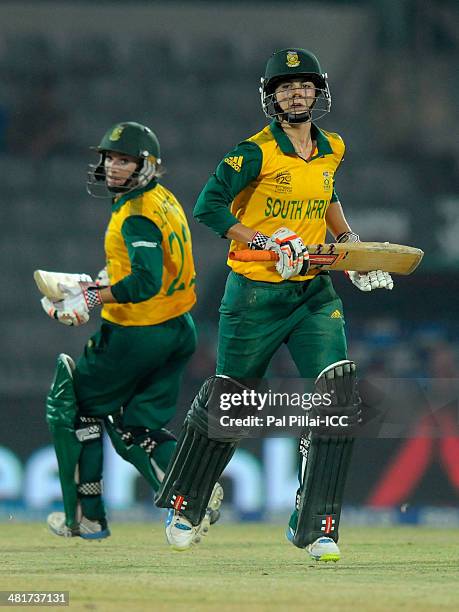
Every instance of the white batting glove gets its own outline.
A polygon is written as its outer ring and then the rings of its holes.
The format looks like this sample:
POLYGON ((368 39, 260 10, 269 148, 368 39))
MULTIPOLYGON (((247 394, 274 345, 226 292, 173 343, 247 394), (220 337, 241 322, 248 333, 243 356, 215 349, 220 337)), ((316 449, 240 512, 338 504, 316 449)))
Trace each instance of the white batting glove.
POLYGON ((65 304, 65 300, 54 302, 44 296, 41 300, 41 304, 43 309, 47 315, 61 323, 68 326, 79 326, 89 322, 89 312, 84 310, 82 311, 68 309, 70 308, 65 304))
POLYGON ((66 308, 72 310, 76 310, 79 312, 85 312, 89 313, 96 306, 102 305, 102 301, 99 288, 93 283, 81 282, 77 286, 71 285, 67 285, 63 283, 59 283, 59 289, 61 290, 65 297, 63 301, 66 308))
POLYGON ((285 227, 281 227, 267 240, 264 249, 273 251, 278 254, 279 259, 276 263, 276 270, 285 281, 301 272, 305 274, 309 266, 309 253, 301 238, 294 232, 285 227))
POLYGON ((367 273, 360 273, 356 271, 346 271, 352 283, 361 291, 368 292, 378 288, 383 289, 392 290, 394 285, 391 275, 389 273, 379 270, 371 271, 367 273))
POLYGON ((107 270, 107 267, 105 267, 99 271, 95 279, 95 284, 100 287, 106 287, 110 285, 110 282, 107 270))
POLYGON ((58 283, 58 287, 61 292, 65 296, 63 300, 53 302, 47 298, 42 298, 41 303, 43 308, 50 317, 66 325, 73 326, 78 326, 86 323, 89 319, 89 313, 95 307, 102 304, 99 288, 92 283, 86 282, 82 282, 77 285, 69 285, 62 283, 58 283))
POLYGON ((345 242, 353 243, 360 242, 360 236, 355 233, 351 231, 347 231, 349 232, 344 232, 338 235, 337 235, 335 239, 337 243, 347 243, 345 242))

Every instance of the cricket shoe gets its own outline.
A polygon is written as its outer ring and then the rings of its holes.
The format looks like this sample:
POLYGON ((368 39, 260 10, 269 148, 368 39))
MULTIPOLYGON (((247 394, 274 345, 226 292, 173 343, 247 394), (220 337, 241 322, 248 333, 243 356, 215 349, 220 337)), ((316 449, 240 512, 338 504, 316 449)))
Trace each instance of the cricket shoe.
POLYGON ((223 487, 217 482, 214 486, 203 521, 202 521, 199 532, 193 541, 193 545, 200 542, 202 536, 206 536, 209 531, 210 526, 216 523, 220 517, 220 509, 224 495, 223 487))
POLYGON ((83 516, 77 525, 73 528, 69 528, 65 523, 65 514, 62 512, 53 512, 47 516, 47 525, 53 534, 63 537, 80 537, 84 539, 102 539, 110 536, 110 532, 105 522, 96 521, 92 521, 83 516))
POLYGON ((177 511, 170 509, 166 519, 166 538, 168 542, 174 550, 181 551, 187 550, 196 541, 200 540, 200 533, 201 524, 197 526, 193 526, 189 520, 177 511))
POLYGON ((223 487, 217 482, 213 489, 204 518, 199 525, 193 526, 189 520, 178 511, 170 509, 166 519, 166 537, 168 542, 174 550, 183 551, 200 542, 202 537, 206 535, 209 531, 210 526, 216 523, 220 517, 220 509, 224 494, 223 487))
MULTIPOLYGON (((313 543, 308 545, 306 549, 312 559, 324 562, 332 561, 337 562, 340 558, 340 551, 335 541, 331 538, 322 536, 316 539, 313 543)), ((286 532, 286 536, 289 541, 293 543, 294 532, 292 528, 288 527, 286 532)))
POLYGON ((318 538, 311 544, 307 546, 307 551, 313 560, 327 562, 332 561, 337 562, 340 558, 340 552, 339 548, 334 540, 328 537, 322 537, 324 536, 318 538))

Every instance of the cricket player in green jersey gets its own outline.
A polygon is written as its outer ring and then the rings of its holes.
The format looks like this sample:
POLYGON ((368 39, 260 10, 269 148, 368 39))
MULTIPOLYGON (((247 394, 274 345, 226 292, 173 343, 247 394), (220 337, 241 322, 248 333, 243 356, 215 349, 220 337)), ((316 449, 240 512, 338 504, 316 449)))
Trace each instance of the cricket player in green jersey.
MULTIPOLYGON (((361 422, 361 409, 356 390, 355 365, 348 359, 344 327, 343 308, 328 274, 308 269, 308 254, 305 244, 325 243, 327 230, 340 242, 360 240, 346 221, 335 187, 335 175, 343 159, 345 147, 340 135, 318 128, 315 122, 330 111, 331 99, 327 78, 314 55, 305 49, 286 49, 274 53, 268 61, 260 89, 263 111, 273 121, 260 132, 246 139, 225 156, 199 196, 194 212, 195 217, 218 234, 231 240, 230 251, 248 248, 274 250, 279 258, 276 264, 227 260, 231 269, 221 305, 216 375, 204 383, 187 416, 179 443, 157 496, 158 505, 171 508, 166 528, 167 539, 175 548, 187 548, 203 518, 212 488, 230 459, 242 434, 229 439, 209 439, 209 427, 222 393, 238 393, 246 380, 262 378, 274 353, 285 343, 302 378, 315 380, 316 389, 333 394, 332 413, 347 418, 352 425, 361 422), (198 454, 205 457, 206 464, 197 469, 198 454)), ((301 438, 299 482, 295 505, 286 535, 297 547, 306 548, 314 560, 339 560, 338 531, 344 485, 354 437, 342 433, 338 437, 327 430, 309 431, 301 438)), ((350 280, 363 292, 378 288, 392 289, 393 283, 389 274, 379 271, 362 274, 350 271, 350 280)), ((327 416, 328 405, 315 408, 316 417, 327 416)))
POLYGON ((88 189, 90 195, 111 198, 111 215, 105 235, 106 272, 104 285, 94 283, 86 274, 77 279, 74 285, 60 285, 65 299, 55 303, 43 297, 43 306, 48 315, 66 325, 80 325, 88 321, 90 314, 96 306, 102 306, 102 323, 99 331, 88 341, 83 354, 76 364, 67 354, 58 356, 56 374, 47 399, 47 419, 52 435, 57 457, 65 511, 53 513, 47 518, 51 531, 60 536, 100 539, 110 535, 102 495, 102 427, 104 423, 116 451, 135 466, 156 491, 176 446, 175 438, 165 427, 174 414, 182 373, 196 346, 195 327, 190 312, 195 302, 195 273, 189 228, 184 211, 174 195, 159 182, 161 171, 160 147, 157 137, 149 128, 134 122, 124 122, 111 127, 96 148, 99 156, 97 164, 89 166, 88 189))

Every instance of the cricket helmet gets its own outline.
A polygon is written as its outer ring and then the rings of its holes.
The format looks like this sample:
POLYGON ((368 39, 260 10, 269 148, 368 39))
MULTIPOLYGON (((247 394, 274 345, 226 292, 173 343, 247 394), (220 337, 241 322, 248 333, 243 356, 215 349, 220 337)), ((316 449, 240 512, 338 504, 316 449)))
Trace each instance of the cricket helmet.
POLYGON ((319 119, 329 112, 331 107, 331 97, 327 79, 327 74, 323 73, 318 60, 316 56, 308 50, 299 48, 290 48, 277 51, 270 57, 266 65, 265 73, 261 80, 260 90, 262 107, 267 117, 293 123, 300 123, 319 119), (315 85, 316 91, 315 99, 310 109, 302 114, 284 112, 277 101, 275 90, 280 83, 299 79, 311 81, 315 85))
POLYGON ((105 133, 98 146, 91 148, 100 154, 97 164, 90 164, 88 170, 87 191, 95 197, 112 197, 117 194, 123 194, 145 186, 156 176, 160 175, 159 168, 161 164, 159 140, 150 128, 135 122, 121 122, 113 126, 105 133), (106 183, 105 166, 105 160, 107 152, 114 152, 137 158, 138 164, 136 169, 123 186, 115 187, 108 187, 106 183))

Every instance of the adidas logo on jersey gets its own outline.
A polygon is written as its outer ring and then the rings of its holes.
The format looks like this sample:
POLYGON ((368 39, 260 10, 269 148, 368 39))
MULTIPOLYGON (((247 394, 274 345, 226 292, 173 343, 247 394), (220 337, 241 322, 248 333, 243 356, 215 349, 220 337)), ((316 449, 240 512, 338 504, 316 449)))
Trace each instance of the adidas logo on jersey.
POLYGON ((342 318, 342 316, 341 312, 337 309, 329 316, 334 319, 338 318, 342 318))
POLYGON ((243 160, 243 156, 231 156, 233 157, 228 157, 224 159, 224 162, 231 166, 235 171, 240 172, 241 170, 243 160))

